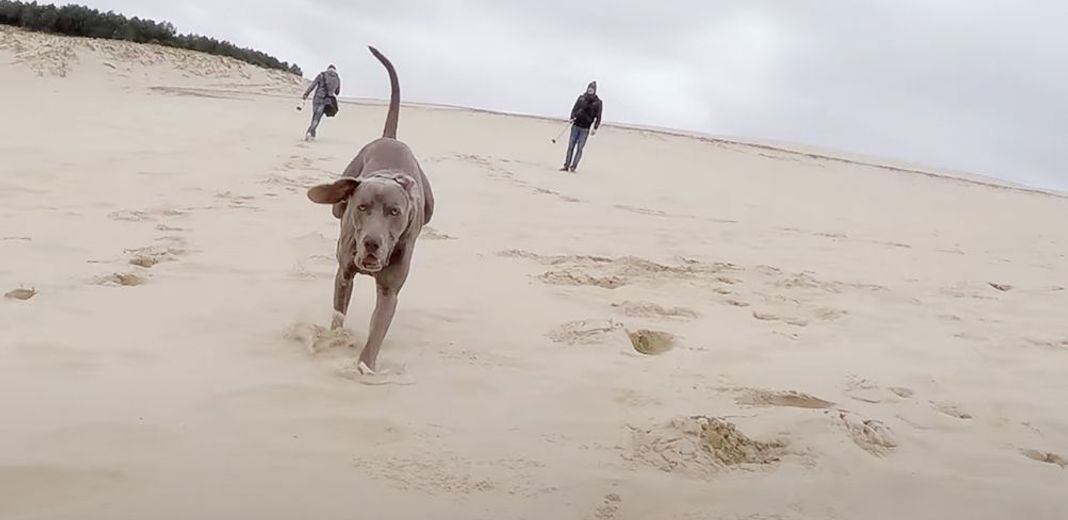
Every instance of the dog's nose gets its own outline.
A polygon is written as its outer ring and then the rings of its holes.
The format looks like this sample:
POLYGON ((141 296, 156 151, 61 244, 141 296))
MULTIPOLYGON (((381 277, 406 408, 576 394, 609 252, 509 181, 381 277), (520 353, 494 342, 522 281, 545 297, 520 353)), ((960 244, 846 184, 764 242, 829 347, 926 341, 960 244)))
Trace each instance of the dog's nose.
POLYGON ((378 251, 380 244, 378 240, 374 238, 369 237, 364 239, 364 246, 367 252, 374 253, 378 251))

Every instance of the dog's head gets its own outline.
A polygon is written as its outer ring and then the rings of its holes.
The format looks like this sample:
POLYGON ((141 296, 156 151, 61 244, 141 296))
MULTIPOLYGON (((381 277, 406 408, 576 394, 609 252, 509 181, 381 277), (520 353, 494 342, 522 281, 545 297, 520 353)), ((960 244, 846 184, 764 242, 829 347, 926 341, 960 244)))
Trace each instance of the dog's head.
POLYGON ((378 272, 387 266, 397 246, 405 236, 414 219, 417 206, 416 181, 403 173, 385 171, 375 173, 360 179, 344 177, 332 183, 314 186, 308 190, 308 198, 316 203, 325 204, 346 203, 346 208, 342 220, 342 226, 353 226, 341 236, 351 236, 353 241, 351 249, 354 253, 354 261, 357 267, 368 272, 378 272))

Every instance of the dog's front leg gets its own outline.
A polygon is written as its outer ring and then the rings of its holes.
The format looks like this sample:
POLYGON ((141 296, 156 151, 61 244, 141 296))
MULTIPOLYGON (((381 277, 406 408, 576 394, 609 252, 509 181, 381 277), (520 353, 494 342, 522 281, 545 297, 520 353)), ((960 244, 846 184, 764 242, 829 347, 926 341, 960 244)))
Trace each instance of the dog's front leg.
POLYGON ((334 296, 334 313, 331 328, 336 329, 343 327, 349 304, 351 300, 355 275, 355 268, 348 266, 339 264, 335 279, 334 296))
POLYGON ((398 301, 398 289, 379 284, 377 288, 377 295, 376 304, 371 319, 368 338, 360 357, 361 370, 374 371, 377 357, 382 343, 388 331, 395 313, 398 301))

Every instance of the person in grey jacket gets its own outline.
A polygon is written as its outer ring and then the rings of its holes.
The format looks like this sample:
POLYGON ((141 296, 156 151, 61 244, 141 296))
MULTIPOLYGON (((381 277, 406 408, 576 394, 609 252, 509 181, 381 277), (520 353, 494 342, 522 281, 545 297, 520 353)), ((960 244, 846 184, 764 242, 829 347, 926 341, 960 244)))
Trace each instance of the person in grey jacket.
POLYGON ((312 121, 306 132, 305 140, 315 139, 318 126, 329 102, 336 104, 336 96, 340 94, 341 81, 335 67, 332 63, 327 69, 317 75, 303 95, 305 101, 314 89, 312 121))

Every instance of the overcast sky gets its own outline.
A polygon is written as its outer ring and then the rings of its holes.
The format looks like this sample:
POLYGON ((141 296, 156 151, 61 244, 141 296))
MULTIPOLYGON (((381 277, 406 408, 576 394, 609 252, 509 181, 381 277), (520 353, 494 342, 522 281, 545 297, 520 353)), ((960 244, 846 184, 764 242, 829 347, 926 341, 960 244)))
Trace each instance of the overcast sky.
POLYGON ((714 135, 776 140, 901 159, 939 167, 990 175, 1025 184, 1068 190, 1068 0, 589 0, 372 0, 180 0, 90 0, 75 3, 174 23, 179 30, 225 39, 301 65, 307 77, 335 62, 343 79, 343 97, 386 97, 388 88, 382 69, 365 48, 373 43, 398 66, 404 99, 564 117, 589 80, 597 79, 607 122, 623 122, 691 130, 714 135))

